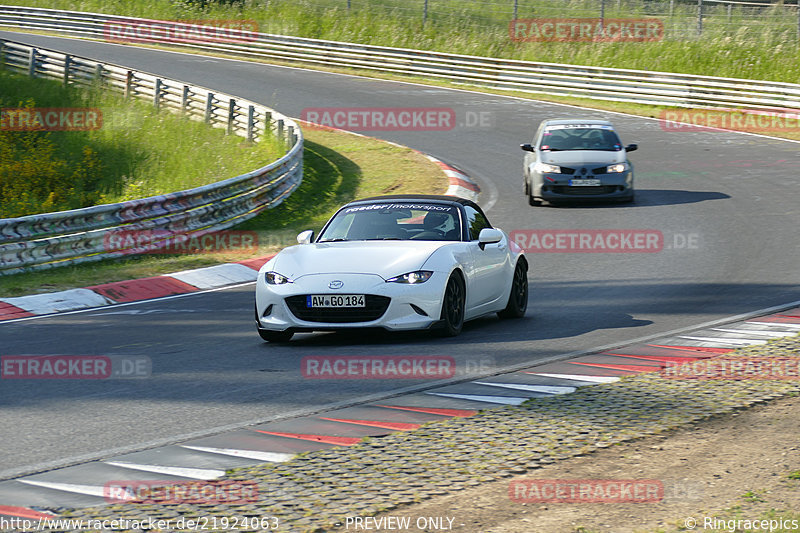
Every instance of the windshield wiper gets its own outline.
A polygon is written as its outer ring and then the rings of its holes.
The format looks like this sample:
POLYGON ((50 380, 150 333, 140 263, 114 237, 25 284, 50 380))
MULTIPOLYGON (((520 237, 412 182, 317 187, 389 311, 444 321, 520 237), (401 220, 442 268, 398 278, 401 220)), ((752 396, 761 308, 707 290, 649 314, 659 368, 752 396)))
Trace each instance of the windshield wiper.
POLYGON ((337 242, 346 241, 349 239, 341 238, 336 238, 332 239, 323 239, 316 241, 319 242, 337 242))

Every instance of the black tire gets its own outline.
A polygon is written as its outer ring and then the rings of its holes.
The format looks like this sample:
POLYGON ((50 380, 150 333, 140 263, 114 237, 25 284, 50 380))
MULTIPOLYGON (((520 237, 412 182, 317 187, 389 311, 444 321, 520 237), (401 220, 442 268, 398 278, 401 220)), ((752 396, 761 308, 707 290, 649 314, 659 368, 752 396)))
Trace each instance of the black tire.
POLYGON ((524 260, 519 260, 516 265, 513 277, 512 284, 507 305, 503 310, 498 312, 498 316, 503 319, 523 318, 527 310, 528 300, 528 288, 527 269, 524 260))
POLYGON ((527 179, 524 179, 524 184, 523 186, 525 196, 530 194, 530 190, 529 183, 527 179))
POLYGON ((288 342, 292 338, 294 333, 291 331, 275 331, 260 329, 258 329, 258 333, 263 340, 269 342, 288 342))
POLYGON ((465 311, 465 285, 463 280, 459 274, 454 273, 448 281, 443 300, 442 305, 441 317, 442 327, 439 331, 441 336, 452 337, 459 335, 463 327, 465 311))
POLYGON ((530 206, 541 206, 542 202, 540 200, 535 199, 529 192, 528 197, 528 202, 530 206))

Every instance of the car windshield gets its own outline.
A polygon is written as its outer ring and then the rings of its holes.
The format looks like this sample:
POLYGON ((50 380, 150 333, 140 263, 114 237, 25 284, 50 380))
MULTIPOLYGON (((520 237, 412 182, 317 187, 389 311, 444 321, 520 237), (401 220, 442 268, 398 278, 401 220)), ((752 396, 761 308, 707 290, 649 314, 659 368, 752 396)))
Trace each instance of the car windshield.
POLYGON ((323 230, 316 242, 328 242, 362 240, 415 240, 460 241, 461 237, 459 212, 456 206, 435 203, 413 202, 363 204, 346 207, 340 210, 323 230))
POLYGON ((611 126, 598 124, 581 125, 576 123, 566 125, 554 125, 546 127, 543 133, 539 148, 543 150, 555 151, 578 150, 620 151, 622 146, 616 133, 611 126))

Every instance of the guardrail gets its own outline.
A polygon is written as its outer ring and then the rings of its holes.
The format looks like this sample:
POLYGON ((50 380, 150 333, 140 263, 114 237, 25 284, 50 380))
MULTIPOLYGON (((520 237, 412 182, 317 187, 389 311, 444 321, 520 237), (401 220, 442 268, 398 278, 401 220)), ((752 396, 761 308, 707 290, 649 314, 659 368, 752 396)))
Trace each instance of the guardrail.
MULTIPOLYGON (((786 108, 800 108, 800 84, 623 69, 594 67, 500 59, 331 41, 258 33, 251 40, 233 43, 207 42, 181 43, 181 47, 199 51, 232 54, 236 56, 289 61, 329 67, 333 66, 407 75, 415 75, 483 86, 544 94, 681 107, 753 107, 782 111, 786 108)), ((101 14, 10 6, 0 6, 0 25, 11 26, 21 29, 55 31, 72 35, 104 39, 111 24, 145 25, 155 23, 146 19, 101 14)))
POLYGON ((265 135, 275 135, 287 144, 287 153, 277 161, 249 173, 197 188, 148 198, 67 211, 0 220, 0 275, 127 255, 137 252, 136 241, 108 238, 114 231, 134 236, 137 231, 154 232, 159 238, 147 243, 150 250, 168 245, 173 235, 197 237, 232 226, 282 202, 302 181, 303 138, 301 130, 293 120, 271 109, 247 100, 127 68, 0 39, 0 67, 37 77, 60 79, 66 85, 99 85, 132 97, 149 99, 156 107, 175 111, 254 141, 265 135))

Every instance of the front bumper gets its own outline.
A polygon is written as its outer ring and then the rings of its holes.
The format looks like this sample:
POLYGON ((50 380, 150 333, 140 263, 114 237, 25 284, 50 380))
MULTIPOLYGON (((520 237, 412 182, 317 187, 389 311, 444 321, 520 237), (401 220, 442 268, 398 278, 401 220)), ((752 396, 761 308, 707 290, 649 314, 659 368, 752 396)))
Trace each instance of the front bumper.
POLYGON ((304 276, 291 283, 280 285, 270 285, 265 282, 263 273, 259 274, 256 290, 256 318, 259 329, 275 331, 315 331, 360 328, 382 328, 390 330, 403 330, 426 329, 439 322, 442 299, 447 279, 446 273, 435 272, 425 283, 411 285, 398 283, 387 283, 380 276, 369 274, 317 274, 304 276), (306 295, 319 295, 364 294, 372 297, 366 298, 367 308, 379 309, 381 299, 388 298, 388 304, 383 312, 375 319, 363 320, 359 318, 369 314, 370 309, 360 310, 345 309, 341 311, 308 309, 301 305, 306 295), (341 289, 333 290, 329 288, 329 282, 336 280, 344 282, 341 289))
POLYGON ((579 199, 584 200, 625 199, 633 197, 633 173, 629 171, 623 173, 592 176, 574 175, 544 174, 535 173, 531 174, 532 192, 534 197, 549 201, 560 200, 565 201, 579 199), (569 184, 571 179, 580 179, 583 178, 600 179, 600 186, 573 186, 569 184))

